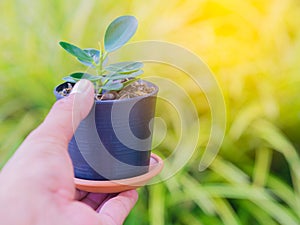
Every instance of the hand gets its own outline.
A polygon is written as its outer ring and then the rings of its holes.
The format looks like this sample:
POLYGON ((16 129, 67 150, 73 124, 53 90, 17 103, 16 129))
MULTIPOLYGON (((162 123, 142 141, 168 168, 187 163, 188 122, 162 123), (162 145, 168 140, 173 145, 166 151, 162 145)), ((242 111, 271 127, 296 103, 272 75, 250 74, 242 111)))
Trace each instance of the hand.
POLYGON ((57 101, 42 124, 29 135, 0 173, 0 218, 1 224, 28 225, 42 224, 61 225, 69 224, 72 225, 97 225, 101 224, 110 225, 121 225, 132 208, 137 200, 137 192, 133 190, 114 195, 78 192, 75 189, 73 178, 74 177, 72 163, 68 154, 67 149, 68 143, 81 120, 85 118, 93 105, 94 93, 92 83, 86 80, 82 80, 76 84, 70 96, 57 101))

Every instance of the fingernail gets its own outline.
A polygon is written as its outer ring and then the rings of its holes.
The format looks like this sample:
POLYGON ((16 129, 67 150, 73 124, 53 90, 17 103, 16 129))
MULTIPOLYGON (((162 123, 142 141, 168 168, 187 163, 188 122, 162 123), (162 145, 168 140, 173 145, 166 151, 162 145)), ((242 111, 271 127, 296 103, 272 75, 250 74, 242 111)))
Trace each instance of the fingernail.
POLYGON ((80 81, 76 83, 71 92, 71 94, 76 93, 82 93, 88 91, 88 90, 90 87, 90 82, 88 80, 84 79, 80 80, 80 81))

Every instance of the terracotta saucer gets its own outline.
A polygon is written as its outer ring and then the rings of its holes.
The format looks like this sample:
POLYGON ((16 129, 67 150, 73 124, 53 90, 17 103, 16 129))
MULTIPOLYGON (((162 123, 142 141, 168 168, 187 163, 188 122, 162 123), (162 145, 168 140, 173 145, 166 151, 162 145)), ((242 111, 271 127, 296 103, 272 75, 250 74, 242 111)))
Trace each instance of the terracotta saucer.
POLYGON ((163 167, 163 161, 160 157, 155 154, 152 153, 151 156, 149 171, 145 174, 138 176, 130 178, 122 179, 118 180, 102 181, 87 180, 75 178, 75 184, 77 189, 89 192, 100 193, 116 193, 137 188, 143 186, 155 176, 160 173, 163 167))

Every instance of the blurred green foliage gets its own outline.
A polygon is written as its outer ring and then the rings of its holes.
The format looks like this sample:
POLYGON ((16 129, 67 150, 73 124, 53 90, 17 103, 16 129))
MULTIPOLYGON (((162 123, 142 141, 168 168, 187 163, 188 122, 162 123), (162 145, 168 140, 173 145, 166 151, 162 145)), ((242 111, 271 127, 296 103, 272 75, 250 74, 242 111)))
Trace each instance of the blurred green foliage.
MULTIPOLYGON (((201 56, 214 72, 223 92, 227 109, 227 130, 223 144, 217 157, 207 170, 199 173, 198 166, 202 152, 207 142, 210 128, 210 110, 203 94, 198 90, 191 88, 189 94, 196 104, 201 126, 201 134, 197 151, 187 165, 174 176, 162 183, 141 188, 139 202, 128 218, 125 224, 151 224, 156 225, 185 224, 204 225, 266 224, 270 225, 283 224, 300 224, 300 162, 299 158, 300 138, 299 90, 300 78, 299 74, 300 68, 300 2, 296 0, 246 0, 242 1, 234 0, 213 1, 203 0, 176 1, 156 0, 146 2, 134 0, 126 1, 117 0, 107 1, 86 0, 46 1, 0 0, 0 60, 0 168, 4 165, 27 134, 41 122, 55 100, 52 94, 53 87, 61 82, 61 78, 77 65, 58 46, 58 40, 69 40, 81 46, 89 46, 88 43, 96 43, 109 21, 120 15, 131 14, 137 17, 140 25, 134 40, 152 39, 176 43, 187 48, 201 56)), ((161 146, 160 154, 166 157, 171 153, 178 136, 171 128, 161 146)), ((175 115, 165 120, 168 127, 176 127, 175 115)), ((159 73, 167 74, 167 70, 159 73)), ((188 82, 180 79, 181 83, 188 82)))

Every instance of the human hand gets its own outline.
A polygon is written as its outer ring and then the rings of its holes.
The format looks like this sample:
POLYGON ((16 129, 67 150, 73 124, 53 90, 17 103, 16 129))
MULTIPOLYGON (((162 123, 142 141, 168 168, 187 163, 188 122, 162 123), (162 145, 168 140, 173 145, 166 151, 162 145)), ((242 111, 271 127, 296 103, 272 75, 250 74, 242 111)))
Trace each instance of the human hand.
POLYGON ((108 194, 101 194, 80 192, 75 189, 73 178, 74 177, 72 163, 67 151, 68 144, 74 132, 78 126, 81 120, 85 118, 89 112, 93 104, 93 84, 85 79, 76 84, 70 96, 57 101, 42 124, 29 135, 3 169, 0 174, 0 216, 1 224, 10 225, 10 224, 19 225, 53 224, 58 225, 82 225, 98 225, 102 224, 109 225, 121 225, 137 200, 137 192, 134 190, 121 193, 116 195, 108 194))

